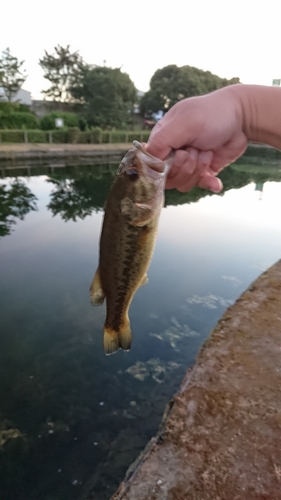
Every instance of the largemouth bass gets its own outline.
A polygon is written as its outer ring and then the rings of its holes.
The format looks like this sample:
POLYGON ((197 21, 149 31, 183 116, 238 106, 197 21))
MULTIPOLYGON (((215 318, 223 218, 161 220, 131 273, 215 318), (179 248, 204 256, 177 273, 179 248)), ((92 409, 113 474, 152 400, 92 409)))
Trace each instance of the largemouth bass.
POLYGON ((134 147, 127 152, 120 165, 106 201, 103 223, 100 240, 100 251, 99 264, 90 288, 90 296, 93 304, 101 305, 106 297, 106 316, 103 337, 103 345, 106 354, 112 354, 120 348, 124 350, 129 350, 131 346, 132 336, 128 313, 131 302, 137 289, 147 282, 147 270, 151 260, 154 247, 159 217, 164 200, 164 193, 166 178, 172 163, 172 157, 166 161, 162 161, 149 154, 138 142, 134 140, 134 147))

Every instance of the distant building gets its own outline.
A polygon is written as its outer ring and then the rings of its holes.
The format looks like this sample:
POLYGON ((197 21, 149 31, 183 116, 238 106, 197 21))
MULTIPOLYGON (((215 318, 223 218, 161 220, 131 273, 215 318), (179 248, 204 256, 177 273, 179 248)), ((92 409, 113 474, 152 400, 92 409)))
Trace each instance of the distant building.
POLYGON ((30 106, 32 105, 31 92, 28 91, 23 89, 19 89, 18 91, 12 99, 13 102, 19 102, 20 104, 24 104, 28 106, 30 106))
MULTIPOLYGON (((13 102, 17 102, 24 105, 31 106, 32 104, 31 93, 28 91, 23 89, 19 89, 17 93, 13 96, 12 101, 13 102)), ((0 88, 0 101, 4 102, 8 100, 5 94, 5 90, 1 87, 0 88)))

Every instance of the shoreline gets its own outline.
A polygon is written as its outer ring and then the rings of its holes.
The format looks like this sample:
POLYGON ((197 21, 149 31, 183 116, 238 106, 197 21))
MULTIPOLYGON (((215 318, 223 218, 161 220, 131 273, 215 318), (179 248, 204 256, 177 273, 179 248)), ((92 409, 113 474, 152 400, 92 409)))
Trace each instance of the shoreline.
POLYGON ((32 161, 41 163, 45 163, 51 160, 75 160, 75 162, 81 161, 81 163, 91 160, 98 161, 107 157, 108 157, 112 160, 116 159, 118 162, 133 144, 131 143, 120 143, 116 144, 0 144, 0 164, 4 165, 14 163, 28 161, 32 161))
MULTIPOLYGON (((118 162, 126 152, 133 146, 133 142, 127 143, 93 144, 70 144, 66 143, 62 144, 16 143, 0 143, 0 164, 4 165, 18 162, 31 161, 39 163, 45 163, 51 160, 59 160, 81 162, 92 160, 97 162, 101 159, 108 157, 114 162, 115 158, 118 162)), ((243 156, 239 158, 238 163, 246 160, 250 163, 257 160, 262 164, 269 162, 281 165, 281 151, 265 145, 255 144, 250 144, 243 156)))
POLYGON ((131 465, 123 481, 111 500, 139 500, 186 499, 223 500, 227 499, 246 500, 280 500, 281 484, 281 463, 280 446, 281 424, 281 364, 280 360, 281 344, 281 259, 255 280, 250 286, 224 314, 201 348, 194 367, 188 370, 178 392, 168 404, 157 436, 150 441, 135 463, 131 465))

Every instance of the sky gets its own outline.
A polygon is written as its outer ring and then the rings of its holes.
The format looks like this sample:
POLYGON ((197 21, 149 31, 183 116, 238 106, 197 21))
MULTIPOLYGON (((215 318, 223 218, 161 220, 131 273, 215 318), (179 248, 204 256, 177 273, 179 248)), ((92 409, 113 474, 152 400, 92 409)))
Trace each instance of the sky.
POLYGON ((175 0, 171 1, 147 0, 140 2, 125 0, 81 0, 77 1, 53 0, 46 2, 40 2, 33 0, 6 2, 1 12, 0 52, 9 46, 13 55, 24 61, 28 76, 23 88, 30 91, 34 99, 42 99, 41 90, 48 88, 48 81, 43 78, 43 72, 38 63, 45 50, 52 53, 54 48, 58 44, 65 46, 69 44, 72 51, 79 51, 86 63, 102 65, 105 60, 107 65, 113 67, 122 67, 122 71, 127 72, 139 90, 148 91, 150 80, 156 70, 170 64, 194 66, 226 78, 239 77, 242 83, 271 85, 273 78, 281 78, 281 61, 280 4, 279 0, 256 1, 250 0, 223 1, 215 0, 175 0))

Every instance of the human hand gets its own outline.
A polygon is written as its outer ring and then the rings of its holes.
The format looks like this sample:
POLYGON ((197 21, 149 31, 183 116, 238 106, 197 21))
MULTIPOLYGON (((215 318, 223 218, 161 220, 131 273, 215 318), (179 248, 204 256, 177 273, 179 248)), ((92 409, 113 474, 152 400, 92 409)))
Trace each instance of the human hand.
POLYGON ((155 126, 152 131, 147 144, 147 149, 149 153, 163 160, 167 157, 171 150, 175 150, 175 158, 167 180, 166 188, 176 188, 180 191, 185 192, 196 186, 216 192, 222 190, 222 183, 216 176, 222 169, 234 161, 243 154, 247 146, 248 140, 243 131, 243 121, 241 105, 234 89, 237 85, 227 87, 203 96, 185 99, 176 103, 155 126))

